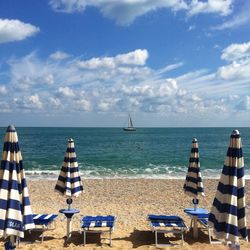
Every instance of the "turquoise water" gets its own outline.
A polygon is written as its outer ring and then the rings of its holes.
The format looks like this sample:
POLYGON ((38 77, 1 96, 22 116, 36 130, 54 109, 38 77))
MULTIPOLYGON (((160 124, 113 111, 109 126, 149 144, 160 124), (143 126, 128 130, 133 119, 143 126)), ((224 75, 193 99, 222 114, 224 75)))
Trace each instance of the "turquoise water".
MULTIPOLYGON (((159 178, 184 178, 186 173, 189 159, 192 138, 197 137, 199 144, 199 149, 202 175, 205 177, 218 177, 221 171, 229 142, 229 138, 233 128, 138 128, 136 132, 125 132, 118 128, 22 128, 17 127, 19 142, 22 153, 26 175, 34 177, 56 178, 58 174, 64 158, 64 154, 67 147, 67 138, 74 138, 77 159, 83 178, 159 178)), ((250 128, 238 128, 242 136, 243 150, 245 162, 246 172, 249 178, 250 154, 250 128)), ((0 135, 3 141, 6 128, 0 128, 0 135)), ((2 142, 0 148, 2 150, 2 142)))

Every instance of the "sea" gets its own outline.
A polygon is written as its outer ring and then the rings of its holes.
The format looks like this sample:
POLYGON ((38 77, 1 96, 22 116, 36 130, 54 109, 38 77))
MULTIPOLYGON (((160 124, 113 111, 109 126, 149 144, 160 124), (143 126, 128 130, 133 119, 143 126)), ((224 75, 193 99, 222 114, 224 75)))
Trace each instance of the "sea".
MULTIPOLYGON (((125 132, 120 128, 99 128, 29 127, 16 127, 19 140, 19 144, 22 154, 25 171, 27 178, 39 178, 54 179, 58 177, 64 159, 64 155, 67 147, 67 141, 70 137, 74 140, 77 160, 82 178, 90 179, 107 178, 132 178, 175 179, 184 179, 186 175, 189 162, 190 152, 193 138, 197 138, 199 146, 199 152, 202 178, 219 178, 223 165, 230 139, 230 135, 234 128, 139 128, 134 132, 125 132)), ((237 128, 241 133, 245 166, 245 177, 250 180, 250 128, 237 128)), ((0 148, 1 152, 6 128, 2 127, 0 130, 0 137, 2 141, 0 148)))

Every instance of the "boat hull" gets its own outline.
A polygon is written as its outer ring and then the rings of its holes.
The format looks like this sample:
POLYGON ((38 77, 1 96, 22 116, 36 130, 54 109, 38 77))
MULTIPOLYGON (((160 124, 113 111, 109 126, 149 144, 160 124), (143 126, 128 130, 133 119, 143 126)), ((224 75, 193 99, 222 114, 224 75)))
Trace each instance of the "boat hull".
POLYGON ((134 128, 123 128, 124 131, 132 132, 137 130, 134 128))

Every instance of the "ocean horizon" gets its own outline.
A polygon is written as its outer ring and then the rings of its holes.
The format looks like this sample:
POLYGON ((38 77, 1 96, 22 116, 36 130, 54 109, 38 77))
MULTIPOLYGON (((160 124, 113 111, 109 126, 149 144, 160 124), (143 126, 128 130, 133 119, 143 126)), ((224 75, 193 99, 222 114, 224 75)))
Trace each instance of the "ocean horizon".
MULTIPOLYGON (((138 127, 136 132, 124 132, 120 127, 16 127, 19 139, 19 143, 22 154, 25 171, 27 178, 36 178, 57 179, 63 162, 64 156, 67 146, 67 139, 70 138, 74 139, 76 153, 80 171, 81 177, 87 179, 112 178, 185 179, 189 161, 192 139, 197 137, 199 145, 199 149, 202 178, 219 178, 222 169, 228 146, 230 135, 234 128, 230 127, 155 127, 138 127)), ((237 128, 240 132, 242 137, 243 151, 246 179, 250 179, 249 163, 250 159, 250 127, 237 128)), ((0 148, 2 152, 3 143, 6 127, 1 127, 0 130, 2 141, 0 148)))

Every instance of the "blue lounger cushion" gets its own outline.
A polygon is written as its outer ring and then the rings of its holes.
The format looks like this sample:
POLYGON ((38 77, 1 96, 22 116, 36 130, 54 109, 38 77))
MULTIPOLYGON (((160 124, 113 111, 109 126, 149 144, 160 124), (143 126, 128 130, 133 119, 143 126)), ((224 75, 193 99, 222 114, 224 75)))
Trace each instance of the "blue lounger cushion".
POLYGON ((178 216, 174 216, 160 215, 154 215, 150 214, 149 216, 148 214, 148 219, 149 219, 152 226, 157 227, 163 227, 161 226, 170 227, 186 227, 186 226, 182 218, 178 216))
POLYGON ((82 222, 82 228, 99 227, 107 227, 112 228, 114 226, 115 218, 114 216, 109 215, 107 216, 87 216, 83 217, 82 222))
POLYGON ((33 218, 35 226, 36 225, 43 225, 47 226, 57 218, 59 216, 56 214, 33 214, 33 218))

